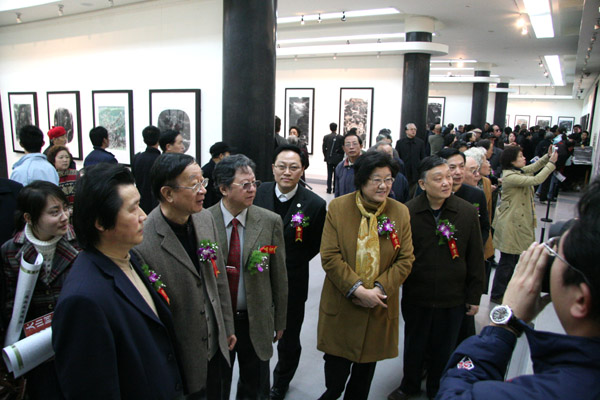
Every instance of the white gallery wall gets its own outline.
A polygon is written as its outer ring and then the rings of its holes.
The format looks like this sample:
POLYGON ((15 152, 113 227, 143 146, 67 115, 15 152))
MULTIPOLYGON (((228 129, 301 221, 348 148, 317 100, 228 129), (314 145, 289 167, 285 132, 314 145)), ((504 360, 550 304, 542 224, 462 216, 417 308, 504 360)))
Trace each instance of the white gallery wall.
POLYGON ((93 125, 92 108, 92 90, 133 90, 134 126, 134 152, 146 149, 140 133, 149 123, 149 89, 201 89, 201 103, 202 161, 208 161, 210 145, 221 138, 222 80, 218 77, 222 76, 222 2, 218 0, 156 0, 82 15, 68 16, 67 9, 63 18, 31 23, 25 23, 0 29, 0 91, 9 171, 14 163, 22 154, 13 154, 8 97, 8 92, 37 92, 40 128, 46 133, 48 129, 47 91, 80 91, 83 149, 84 156, 92 150, 88 134, 93 125))

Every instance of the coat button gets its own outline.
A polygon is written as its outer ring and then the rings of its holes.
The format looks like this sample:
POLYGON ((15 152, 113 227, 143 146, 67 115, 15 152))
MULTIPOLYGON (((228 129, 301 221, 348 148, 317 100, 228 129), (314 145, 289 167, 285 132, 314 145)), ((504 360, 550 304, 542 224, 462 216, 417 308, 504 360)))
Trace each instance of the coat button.
POLYGON ((201 315, 204 315, 205 314, 205 310, 203 308, 200 312, 201 315))
POLYGON ((48 307, 48 309, 52 310, 54 308, 53 304, 49 304, 48 307))

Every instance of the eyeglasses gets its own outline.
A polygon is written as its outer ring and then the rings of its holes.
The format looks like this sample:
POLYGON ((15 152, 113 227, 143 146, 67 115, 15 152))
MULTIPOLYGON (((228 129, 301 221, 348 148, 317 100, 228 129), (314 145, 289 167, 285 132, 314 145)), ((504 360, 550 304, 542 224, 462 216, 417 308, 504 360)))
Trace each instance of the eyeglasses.
POLYGON ((361 145, 357 142, 354 142, 350 143, 345 143, 344 146, 348 148, 357 147, 358 147, 361 145))
POLYGON ((392 185, 395 180, 393 177, 389 177, 384 179, 380 178, 369 178, 369 179, 375 186, 379 186, 382 184, 386 184, 384 185, 388 186, 392 185))
POLYGON ((551 237, 547 242, 543 243, 544 247, 549 253, 552 259, 548 261, 548 266, 551 266, 553 264, 554 258, 557 258, 567 265, 567 266, 580 275, 585 283, 592 289, 593 287, 588 279, 583 272, 579 269, 570 264, 566 259, 558 254, 559 253, 552 248, 555 246, 557 246, 560 239, 560 237, 551 237))
POLYGON ((247 191, 251 190, 252 187, 256 187, 257 188, 261 183, 261 181, 259 180, 254 180, 256 181, 241 183, 232 183, 232 185, 240 186, 244 189, 243 190, 247 191))
POLYGON ((180 189, 186 189, 191 190, 195 192, 199 192, 201 187, 205 188, 207 187, 209 182, 209 178, 205 178, 200 182, 194 185, 189 187, 187 186, 173 186, 173 188, 180 189))
POLYGON ((289 169, 291 173, 292 172, 297 172, 301 167, 297 165, 287 165, 279 164, 274 166, 280 171, 283 172, 289 169))

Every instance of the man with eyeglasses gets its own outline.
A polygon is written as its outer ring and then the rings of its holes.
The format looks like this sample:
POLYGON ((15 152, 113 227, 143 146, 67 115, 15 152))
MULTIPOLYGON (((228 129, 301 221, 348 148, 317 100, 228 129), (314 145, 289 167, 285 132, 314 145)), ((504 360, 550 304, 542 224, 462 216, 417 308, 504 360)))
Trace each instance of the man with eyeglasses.
POLYGON ((221 384, 229 364, 229 352, 236 343, 231 305, 223 257, 217 257, 215 264, 209 259, 201 259, 198 253, 202 241, 218 242, 217 228, 211 213, 202 208, 209 179, 203 177, 201 168, 191 156, 179 153, 164 153, 157 158, 149 172, 153 194, 160 204, 149 214, 144 226, 144 241, 133 249, 143 264, 148 265, 148 274, 152 276, 152 270, 164 285, 175 327, 175 347, 185 385, 184 393, 211 398, 222 398, 221 384))
POLYGON ((286 264, 288 281, 287 327, 277 347, 278 361, 273 374, 273 383, 270 394, 270 400, 283 399, 293 378, 299 363, 301 352, 300 334, 305 314, 305 304, 308 295, 309 275, 309 261, 319 252, 326 213, 326 202, 319 196, 298 184, 304 170, 302 160, 304 156, 300 149, 293 145, 282 145, 275 150, 273 165, 273 173, 275 181, 262 184, 258 189, 254 204, 277 213, 282 218, 286 253, 286 264), (298 233, 297 225, 303 221, 307 222, 298 233))
POLYGON ((477 336, 469 338, 459 346, 450 359, 438 393, 437 399, 571 399, 600 399, 600 295, 598 291, 600 283, 600 245, 600 180, 595 179, 577 205, 578 217, 566 233, 543 244, 533 243, 521 256, 504 295, 503 304, 496 307, 490 313, 491 323, 477 336), (515 377, 505 383, 504 379, 517 339, 524 332, 529 343, 534 373, 515 377), (549 275, 551 302, 559 321, 566 334, 533 330, 529 324, 550 301, 550 294, 541 295, 542 281, 549 275))
POLYGON ((356 189, 354 183, 354 170, 353 165, 361 154, 362 145, 363 141, 357 133, 356 129, 352 129, 344 135, 343 149, 347 157, 337 165, 335 172, 335 181, 334 190, 335 198, 355 191, 356 189))
MULTIPOLYGON (((227 156, 215 167, 213 174, 215 183, 222 195, 221 201, 209 208, 216 222, 221 256, 226 262, 237 343, 231 354, 232 367, 237 355, 239 367, 239 377, 236 397, 246 399, 265 399, 269 397, 270 387, 270 376, 269 361, 273 353, 273 343, 280 340, 286 327, 286 317, 288 290, 287 275, 285 263, 286 254, 281 217, 277 214, 253 204, 260 181, 255 180, 255 163, 243 154, 227 156)), ((228 379, 223 382, 225 398, 229 398, 232 375, 230 368, 228 379)))

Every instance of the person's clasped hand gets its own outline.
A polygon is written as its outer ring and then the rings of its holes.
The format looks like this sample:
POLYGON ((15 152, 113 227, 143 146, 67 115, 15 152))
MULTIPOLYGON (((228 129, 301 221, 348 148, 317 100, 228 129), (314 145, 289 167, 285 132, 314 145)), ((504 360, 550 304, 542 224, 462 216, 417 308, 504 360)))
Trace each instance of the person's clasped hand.
POLYGON ((361 285, 355 290, 354 295, 352 302, 357 305, 367 308, 373 308, 377 306, 381 306, 387 309, 387 305, 383 301, 387 299, 387 296, 383 294, 379 287, 375 287, 371 289, 366 289, 361 285))

